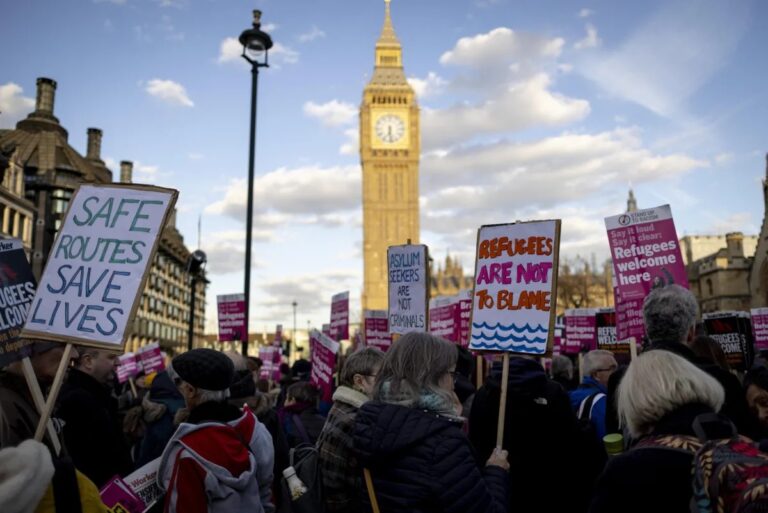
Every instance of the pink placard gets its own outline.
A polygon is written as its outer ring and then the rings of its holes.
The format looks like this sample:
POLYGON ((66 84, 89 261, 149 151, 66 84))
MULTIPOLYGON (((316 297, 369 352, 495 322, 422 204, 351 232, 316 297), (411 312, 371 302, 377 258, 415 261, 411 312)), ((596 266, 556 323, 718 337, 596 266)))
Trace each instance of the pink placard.
POLYGON ((364 327, 365 345, 369 347, 374 347, 386 352, 390 347, 392 342, 391 335, 388 328, 388 311, 384 310, 364 310, 364 327))
POLYGON ((754 335, 754 339, 755 349, 760 350, 768 350, 768 308, 757 308, 751 310, 751 319, 754 335))
POLYGON ((553 355, 558 355, 564 353, 565 345, 565 325, 559 319, 556 321, 553 339, 553 355))
POLYGON ((105 506, 111 511, 123 511, 127 513, 141 513, 145 510, 146 506, 140 497, 134 493, 132 489, 118 476, 116 476, 100 489, 100 497, 105 506))
POLYGON ((330 329, 330 337, 336 341, 349 339, 349 291, 333 295, 331 306, 330 329))
POLYGON ((333 387, 333 376, 335 365, 335 359, 339 349, 339 343, 327 336, 313 329, 310 336, 310 343, 312 355, 311 360, 312 369, 311 371, 310 382, 320 388, 321 392, 321 401, 328 402, 332 401, 333 387))
POLYGON ((583 350, 588 351, 596 349, 597 339, 596 319, 595 318, 596 310, 589 308, 581 308, 577 309, 567 309, 565 312, 565 329, 566 343, 565 352, 570 354, 579 352, 583 350))
POLYGON ((460 336, 460 328, 459 303, 452 297, 440 297, 430 300, 429 311, 429 333, 443 338, 454 343, 458 343, 460 336))
POLYGON ((639 341, 643 339, 644 329, 642 314, 642 306, 645 298, 652 289, 672 284, 676 284, 688 288, 688 282, 670 206, 664 205, 657 207, 611 217, 605 219, 617 288, 615 292, 617 325, 617 339, 622 340, 634 337, 639 341))
POLYGON ((138 374, 139 370, 137 362, 137 356, 133 353, 127 353, 118 357, 118 362, 116 368, 116 373, 119 383, 124 383, 138 374))
POLYGON ((240 341, 245 340, 247 336, 247 331, 245 327, 245 301, 244 294, 217 295, 218 318, 219 328, 219 340, 223 342, 240 341))
POLYGON ((264 379, 271 379, 278 382, 280 378, 280 372, 279 368, 282 361, 281 347, 274 346, 259 347, 259 357, 263 363, 260 373, 260 377, 264 379))
POLYGON ((159 344, 155 342, 139 349, 138 353, 138 357, 142 364, 145 374, 149 374, 153 372, 159 372, 165 369, 165 363, 159 344))

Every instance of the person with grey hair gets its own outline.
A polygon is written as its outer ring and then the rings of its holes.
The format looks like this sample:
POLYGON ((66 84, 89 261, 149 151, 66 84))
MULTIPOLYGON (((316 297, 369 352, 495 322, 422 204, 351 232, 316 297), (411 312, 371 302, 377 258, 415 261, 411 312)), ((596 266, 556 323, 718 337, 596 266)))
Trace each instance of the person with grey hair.
POLYGON ((729 438, 736 429, 726 418, 714 415, 723 405, 725 393, 718 381, 684 358, 669 351, 654 350, 645 353, 634 359, 623 378, 618 390, 618 409, 623 424, 633 438, 641 440, 634 448, 611 459, 597 484, 589 513, 681 512, 689 511, 692 496, 691 471, 695 449, 702 439, 729 438))
POLYGON ((582 361, 583 380, 577 389, 570 392, 571 405, 580 420, 588 421, 594 428, 598 441, 601 441, 606 434, 606 422, 607 388, 609 378, 617 370, 618 364, 612 352, 605 350, 593 350, 585 354, 582 361))
POLYGON ((209 349, 194 349, 174 358, 167 371, 183 397, 190 412, 187 420, 178 427, 163 453, 158 473, 158 482, 166 492, 164 508, 165 513, 239 512, 270 513, 275 510, 271 500, 274 460, 274 452, 271 437, 267 430, 246 406, 241 411, 227 402, 228 392, 234 373, 234 364, 225 354, 209 349))
POLYGON ((326 509, 329 513, 356 513, 362 510, 361 493, 361 471, 353 452, 353 432, 357 413, 360 407, 370 400, 376 378, 384 358, 384 353, 372 346, 357 351, 346 358, 340 373, 340 385, 333 394, 333 404, 317 443, 326 509))
POLYGON ((560 384, 566 391, 570 391, 574 389, 576 384, 574 378, 574 364, 568 356, 561 354, 557 354, 552 357, 551 374, 552 380, 560 384))
POLYGON ((508 468, 507 453, 499 448, 493 452, 482 470, 477 464, 471 444, 461 429, 465 419, 458 416, 461 406, 453 391, 453 386, 457 352, 451 343, 427 333, 410 333, 396 340, 387 353, 377 376, 373 391, 374 400, 366 403, 359 409, 355 423, 354 446, 360 467, 369 472, 371 486, 363 497, 366 509, 370 509, 370 497, 374 496, 382 512, 433 512, 458 513, 507 512, 508 468))

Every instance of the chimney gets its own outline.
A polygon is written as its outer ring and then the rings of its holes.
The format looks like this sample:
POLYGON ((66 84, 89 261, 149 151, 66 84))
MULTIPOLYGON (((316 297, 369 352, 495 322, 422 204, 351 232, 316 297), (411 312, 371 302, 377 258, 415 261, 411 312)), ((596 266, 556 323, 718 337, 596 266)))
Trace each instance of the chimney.
POLYGON ((121 161, 120 166, 120 182, 129 184, 132 183, 132 178, 133 162, 129 161, 121 161))
POLYGON ((726 234, 727 252, 729 259, 740 258, 744 258, 743 240, 744 238, 743 233, 739 232, 734 232, 726 234))
POLYGON ((41 77, 36 80, 37 87, 36 106, 36 112, 40 114, 46 114, 53 117, 55 95, 55 91, 57 86, 56 82, 49 78, 41 77))
POLYGON ((101 129, 95 128, 88 128, 87 133, 87 158, 91 160, 101 160, 100 154, 102 138, 103 133, 101 129))
POLYGON ((171 212, 169 216, 168 215, 167 227, 176 227, 176 226, 177 211, 175 207, 171 212))

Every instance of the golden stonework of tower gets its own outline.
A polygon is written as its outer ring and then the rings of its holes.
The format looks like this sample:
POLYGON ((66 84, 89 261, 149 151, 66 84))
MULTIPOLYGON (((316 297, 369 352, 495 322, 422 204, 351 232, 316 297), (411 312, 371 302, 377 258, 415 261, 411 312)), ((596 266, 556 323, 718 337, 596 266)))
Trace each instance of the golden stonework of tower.
POLYGON ((364 309, 386 310, 388 306, 387 248, 392 245, 406 244, 409 240, 414 244, 419 243, 419 178, 418 174, 420 146, 419 111, 414 91, 405 78, 402 61, 402 48, 393 28, 390 13, 390 0, 385 0, 385 22, 375 50, 375 66, 372 78, 364 90, 360 113, 360 148, 363 179, 363 229, 364 281, 362 304, 364 309))

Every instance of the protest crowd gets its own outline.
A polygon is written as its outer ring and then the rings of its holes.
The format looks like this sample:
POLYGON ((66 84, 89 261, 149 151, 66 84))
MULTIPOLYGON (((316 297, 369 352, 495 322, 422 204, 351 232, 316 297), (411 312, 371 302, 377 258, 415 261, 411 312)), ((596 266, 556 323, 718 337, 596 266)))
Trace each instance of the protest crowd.
MULTIPOLYGON (((503 370, 497 357, 477 380, 475 361, 469 350, 427 333, 411 333, 398 338, 386 352, 360 344, 335 360, 333 395, 328 402, 311 379, 313 365, 305 359, 280 366, 279 377, 262 372, 263 360, 234 353, 196 348, 173 358, 163 370, 136 374, 131 387, 114 380, 115 353, 81 346, 70 353, 71 362, 52 417, 62 443, 58 451, 48 433, 40 444, 33 439, 40 415, 23 377, 22 361, 0 370, 0 512, 107 511, 98 494, 115 476, 126 476, 148 464, 155 464, 153 511, 178 512, 511 512, 683 512, 706 500, 710 511, 762 511, 766 509, 743 509, 746 477, 757 478, 749 492, 755 504, 768 502, 768 454, 761 451, 768 438, 768 367, 759 355, 747 373, 734 373, 697 320, 697 303, 691 292, 676 285, 653 290, 642 304, 646 343, 629 365, 619 365, 612 352, 597 349, 581 355, 579 364, 564 354, 555 357, 547 372, 539 357, 512 355, 509 360, 502 447, 495 446, 503 370), (712 471, 726 452, 744 464, 726 478, 712 471), (580 382, 573 367, 582 369, 580 382)), ((35 342, 29 361, 43 389, 51 384, 64 351, 61 343, 35 342)))

